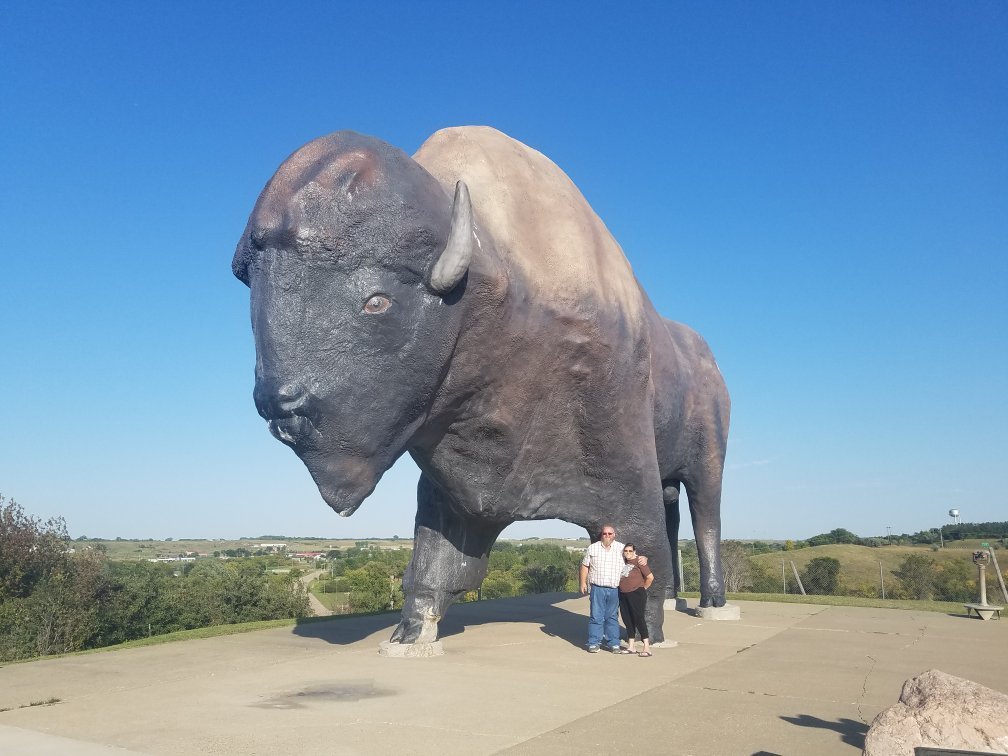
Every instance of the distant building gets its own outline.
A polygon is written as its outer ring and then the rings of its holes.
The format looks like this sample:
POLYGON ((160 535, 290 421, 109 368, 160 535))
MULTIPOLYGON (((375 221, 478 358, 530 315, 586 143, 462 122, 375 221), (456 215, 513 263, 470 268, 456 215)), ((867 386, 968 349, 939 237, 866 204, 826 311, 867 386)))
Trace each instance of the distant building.
POLYGON ((287 543, 261 543, 256 547, 272 553, 283 551, 287 550, 287 543))
POLYGON ((147 558, 149 562, 161 563, 174 562, 192 562, 196 560, 196 556, 169 556, 167 557, 163 557, 147 558))

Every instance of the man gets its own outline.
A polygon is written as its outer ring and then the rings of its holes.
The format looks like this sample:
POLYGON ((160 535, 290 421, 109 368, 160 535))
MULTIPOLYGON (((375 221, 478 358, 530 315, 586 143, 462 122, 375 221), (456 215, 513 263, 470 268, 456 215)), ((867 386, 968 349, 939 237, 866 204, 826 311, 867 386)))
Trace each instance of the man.
MULTIPOLYGON (((608 644, 608 649, 617 653, 620 649, 620 633, 618 619, 619 597, 618 588, 624 567, 623 544, 615 540, 616 534, 613 525, 607 524, 600 529, 600 540, 593 543, 587 548, 580 568, 580 589, 582 594, 590 594, 590 614, 588 630, 588 653, 597 653, 604 639, 608 644)), ((648 559, 642 556, 639 563, 646 564, 648 559)))

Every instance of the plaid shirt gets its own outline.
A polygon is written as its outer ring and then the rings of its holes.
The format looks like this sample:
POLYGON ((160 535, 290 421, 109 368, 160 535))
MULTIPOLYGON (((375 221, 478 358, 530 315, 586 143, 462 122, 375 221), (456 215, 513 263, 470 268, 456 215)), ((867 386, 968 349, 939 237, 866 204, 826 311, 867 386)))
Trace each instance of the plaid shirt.
POLYGON ((605 549, 601 541, 594 542, 586 550, 581 565, 589 567, 588 583, 604 587, 618 588, 624 565, 623 551, 624 543, 614 540, 609 549, 605 549))

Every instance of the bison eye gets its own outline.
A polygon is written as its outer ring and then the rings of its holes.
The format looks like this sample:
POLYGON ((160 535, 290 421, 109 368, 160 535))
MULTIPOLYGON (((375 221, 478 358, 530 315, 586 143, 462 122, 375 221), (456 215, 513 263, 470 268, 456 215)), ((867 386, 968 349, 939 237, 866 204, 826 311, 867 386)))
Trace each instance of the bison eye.
POLYGON ((368 299, 364 304, 363 311, 368 314, 380 314, 388 310, 391 305, 391 301, 389 297, 381 294, 375 294, 368 299))

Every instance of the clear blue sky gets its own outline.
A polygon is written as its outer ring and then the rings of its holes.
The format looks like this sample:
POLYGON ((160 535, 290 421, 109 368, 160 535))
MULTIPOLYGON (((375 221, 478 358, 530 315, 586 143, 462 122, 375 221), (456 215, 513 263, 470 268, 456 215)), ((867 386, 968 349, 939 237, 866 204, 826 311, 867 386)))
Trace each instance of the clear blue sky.
MULTIPOLYGON (((397 464, 352 519, 339 518, 326 507, 298 458, 271 437, 252 405, 253 352, 246 288, 230 275, 230 258, 258 192, 285 156, 312 138, 344 127, 376 135, 412 153, 438 127, 491 124, 546 154, 569 174, 614 233, 660 312, 699 329, 713 348, 733 396, 733 413, 723 507, 725 537, 806 537, 841 526, 863 535, 920 530, 943 523, 954 505, 967 521, 1008 520, 1008 5, 1002 2, 570 3, 499 2, 242 4, 5 2, 0 27, 0 366, 0 491, 38 516, 64 515, 72 536, 181 538, 275 534, 337 536, 412 535, 416 471, 411 462, 397 464)), ((556 522, 512 527, 505 535, 584 535, 575 527, 556 522)))

